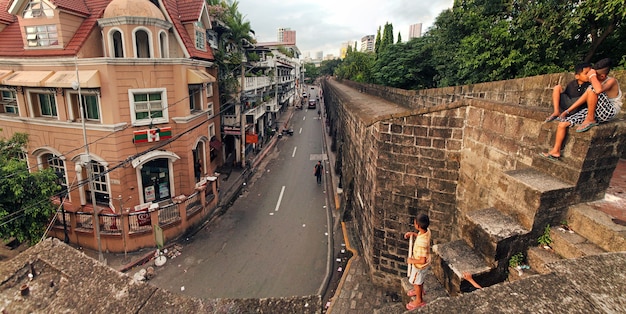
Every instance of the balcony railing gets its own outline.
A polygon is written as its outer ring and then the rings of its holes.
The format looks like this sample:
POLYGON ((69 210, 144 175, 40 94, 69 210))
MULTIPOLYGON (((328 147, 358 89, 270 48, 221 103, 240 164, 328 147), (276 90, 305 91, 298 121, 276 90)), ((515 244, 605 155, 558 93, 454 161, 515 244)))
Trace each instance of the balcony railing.
MULTIPOLYGON (((155 238, 153 234, 153 226, 157 225, 163 229, 170 229, 168 237, 174 232, 181 235, 189 227, 205 217, 191 219, 201 213, 208 215, 214 212, 217 205, 213 184, 209 184, 208 188, 197 191, 188 197, 179 197, 164 201, 159 203, 159 207, 151 211, 147 209, 140 211, 117 213, 99 213, 96 218, 101 235, 105 236, 102 240, 104 249, 114 251, 123 248, 137 249, 152 245, 155 238), (133 236, 132 241, 128 243, 129 235, 133 236)), ((52 234, 56 237, 63 237, 64 229, 68 230, 70 241, 89 247, 93 244, 91 236, 94 232, 94 214, 90 212, 79 212, 65 211, 65 223, 63 219, 63 215, 60 211, 55 214, 54 230, 52 234)))
POLYGON ((194 214, 199 211, 202 207, 202 205, 199 192, 196 192, 187 198, 184 203, 185 208, 188 217, 192 216, 194 214))

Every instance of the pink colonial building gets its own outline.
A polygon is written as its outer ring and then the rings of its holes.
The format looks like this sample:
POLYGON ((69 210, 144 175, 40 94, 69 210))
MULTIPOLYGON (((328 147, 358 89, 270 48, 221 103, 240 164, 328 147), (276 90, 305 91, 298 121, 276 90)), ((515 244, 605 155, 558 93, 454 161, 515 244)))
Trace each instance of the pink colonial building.
POLYGON ((68 193, 62 193, 63 206, 49 234, 85 247, 113 252, 125 252, 153 246, 178 236, 210 215, 217 203, 217 179, 213 176, 223 157, 220 130, 220 107, 216 80, 217 68, 205 34, 211 25, 205 0, 0 0, 0 137, 7 138, 18 132, 29 134, 28 146, 23 156, 31 171, 52 167, 59 175, 59 182, 68 193))

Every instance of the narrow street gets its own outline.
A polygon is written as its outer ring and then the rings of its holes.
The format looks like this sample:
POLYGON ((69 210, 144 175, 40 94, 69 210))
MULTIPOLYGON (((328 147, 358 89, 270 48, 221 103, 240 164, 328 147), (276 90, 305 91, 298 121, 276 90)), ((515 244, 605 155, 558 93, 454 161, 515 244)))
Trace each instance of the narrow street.
MULTIPOLYGON (((335 267, 332 248, 333 224, 328 203, 333 194, 327 192, 329 176, 325 174, 322 185, 317 185, 313 170, 316 161, 323 160, 325 173, 330 169, 325 152, 321 119, 318 115, 319 103, 316 109, 295 110, 287 128, 292 128, 295 134, 283 136, 267 155, 242 194, 224 214, 207 225, 192 237, 181 241, 181 255, 168 261, 165 266, 156 269, 157 275, 149 281, 155 285, 171 291, 202 298, 253 298, 299 296, 323 293, 335 267)), ((318 90, 307 88, 311 98, 318 96, 318 90)))

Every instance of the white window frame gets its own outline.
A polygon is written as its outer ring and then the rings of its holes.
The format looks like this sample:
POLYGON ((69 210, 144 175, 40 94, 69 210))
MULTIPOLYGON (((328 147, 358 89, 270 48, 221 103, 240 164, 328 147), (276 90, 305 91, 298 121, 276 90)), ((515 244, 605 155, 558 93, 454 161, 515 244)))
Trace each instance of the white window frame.
POLYGON ((214 106, 213 102, 208 102, 207 105, 207 116, 209 117, 213 117, 214 115, 214 106))
POLYGON ((195 25, 194 26, 195 40, 194 39, 196 49, 204 51, 206 51, 207 41, 206 30, 202 27, 202 23, 198 21, 193 24, 195 25))
POLYGON ((45 24, 43 25, 37 25, 25 26, 24 30, 26 37, 26 44, 27 48, 48 47, 52 47, 59 46, 59 32, 58 25, 54 24, 45 24), (44 32, 38 29, 45 26, 46 30, 44 32), (50 27, 54 27, 55 31, 49 31, 48 28, 50 27), (57 37, 50 37, 53 33, 57 37))
POLYGON ((138 27, 133 30, 132 34, 133 44, 133 54, 134 58, 140 58, 138 57, 137 44, 137 40, 136 33, 139 31, 143 31, 147 33, 148 39, 148 47, 149 55, 146 59, 154 58, 155 54, 154 53, 153 40, 153 36, 152 32, 148 29, 144 27, 138 27))
POLYGON ((210 123, 208 126, 208 134, 209 139, 212 139, 215 135, 216 137, 216 132, 215 123, 210 123))
POLYGON ((151 88, 147 89, 129 89, 128 92, 131 115, 131 122, 133 126, 141 126, 145 125, 167 123, 169 120, 168 110, 167 95, 167 90, 164 88, 151 88), (134 95, 139 94, 149 94, 152 93, 161 93, 162 113, 163 117, 148 119, 137 119, 136 116, 135 106, 134 95))
POLYGON ((59 110, 58 103, 56 99, 56 92, 51 90, 36 89, 32 89, 27 91, 28 97, 28 103, 32 118, 42 118, 59 119, 59 110), (41 105, 39 101, 39 96, 37 96, 42 94, 52 95, 54 99, 54 103, 57 115, 55 116, 47 116, 42 114, 41 105), (36 97, 36 103, 33 102, 33 97, 36 97))
MULTIPOLYGON (((108 195, 109 201, 111 200, 110 184, 109 180, 108 173, 101 176, 100 177, 100 173, 93 172, 93 163, 94 164, 101 168, 103 172, 107 172, 107 166, 104 164, 95 160, 91 160, 89 165, 85 165, 85 167, 92 167, 90 170, 93 179, 91 184, 94 188, 94 192, 108 195), (97 188, 99 186, 104 186, 105 190, 97 188)), ((90 199, 91 195, 87 196, 87 193, 92 193, 88 190, 84 191, 86 199, 90 199)), ((96 201, 97 204, 106 205, 102 202, 96 201)), ((91 189, 91 186, 88 186, 87 189, 91 189)))
POLYGON ((158 36, 159 40, 159 44, 160 58, 169 58, 169 41, 167 32, 163 31, 160 31, 158 36))
POLYGON ((16 91, 9 89, 0 89, 0 104, 3 108, 3 113, 17 115, 19 116, 19 107, 17 103, 17 95, 16 91), (10 112, 6 109, 9 108, 13 108, 14 112, 10 112), (8 92, 10 96, 9 97, 5 97, 5 93, 6 93, 8 92))
POLYGON ((204 84, 206 84, 206 97, 208 98, 213 96, 213 83, 209 82, 204 84))
MULTIPOLYGON (((80 111, 81 104, 75 104, 74 99, 78 100, 78 93, 72 90, 66 90, 66 103, 70 105, 68 109, 69 113, 69 119, 72 121, 80 121, 80 111)), ((82 98, 90 96, 96 96, 98 115, 98 119, 91 119, 85 115, 86 122, 92 121, 95 122, 102 123, 102 118, 101 101, 99 92, 91 90, 81 90, 81 96, 82 98)))
POLYGON ((109 56, 112 58, 123 58, 128 55, 127 52, 127 48, 125 44, 125 35, 123 31, 120 29, 115 27, 111 29, 110 29, 107 36, 109 44, 109 56), (116 57, 115 54, 115 45, 114 36, 113 38, 115 32, 119 32, 121 36, 122 53, 122 57, 116 57))
POLYGON ((50 7, 46 1, 40 0, 30 0, 26 7, 24 9, 21 16, 25 19, 42 18, 49 18, 54 17, 54 8, 50 7), (33 10, 33 5, 40 4, 40 9, 33 10), (32 14, 38 11, 38 14, 32 14))

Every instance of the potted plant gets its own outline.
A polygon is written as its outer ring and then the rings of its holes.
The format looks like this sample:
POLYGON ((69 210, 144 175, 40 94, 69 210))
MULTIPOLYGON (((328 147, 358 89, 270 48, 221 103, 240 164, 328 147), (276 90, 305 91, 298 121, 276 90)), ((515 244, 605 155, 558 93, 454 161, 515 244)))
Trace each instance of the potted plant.
POLYGON ((539 236, 538 241, 539 244, 545 249, 549 250, 551 249, 550 245, 552 242, 552 240, 550 234, 550 225, 548 224, 544 229, 544 230, 543 234, 539 236))

